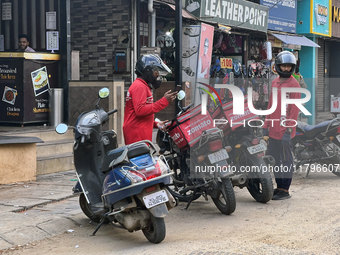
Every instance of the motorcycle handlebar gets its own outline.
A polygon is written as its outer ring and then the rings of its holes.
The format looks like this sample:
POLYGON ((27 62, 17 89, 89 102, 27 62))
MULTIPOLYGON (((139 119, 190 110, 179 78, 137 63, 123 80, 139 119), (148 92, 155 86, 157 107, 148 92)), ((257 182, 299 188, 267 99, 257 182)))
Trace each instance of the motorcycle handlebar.
POLYGON ((119 110, 115 109, 113 110, 108 112, 107 114, 110 115, 117 112, 119 110))
POLYGON ((192 106, 193 106, 193 103, 191 103, 187 106, 182 108, 184 113, 185 112, 192 106))

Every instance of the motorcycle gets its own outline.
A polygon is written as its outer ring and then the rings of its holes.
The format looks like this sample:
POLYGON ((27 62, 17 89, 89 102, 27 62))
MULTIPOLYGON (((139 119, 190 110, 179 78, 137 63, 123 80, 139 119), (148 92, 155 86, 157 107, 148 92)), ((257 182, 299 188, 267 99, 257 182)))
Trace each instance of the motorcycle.
POLYGON ((267 148, 267 143, 263 138, 259 131, 259 117, 250 112, 247 105, 247 95, 245 98, 245 115, 233 115, 233 109, 232 111, 233 102, 227 103, 216 109, 212 115, 214 119, 219 119, 220 125, 216 125, 223 130, 226 144, 232 148, 229 154, 228 163, 234 167, 234 176, 232 176, 232 184, 242 189, 245 186, 253 198, 258 202, 265 203, 271 200, 273 193, 273 183, 272 178, 267 166, 271 165, 271 166, 275 165, 275 161, 273 157, 269 155, 265 155, 267 148), (252 126, 247 125, 248 121, 250 121, 252 126))
POLYGON ((231 174, 227 168, 227 163, 228 153, 223 144, 223 133, 220 129, 211 127, 212 122, 209 115, 200 115, 200 106, 194 108, 188 111, 192 104, 186 107, 181 107, 180 101, 185 97, 184 91, 180 91, 179 96, 179 102, 178 106, 180 111, 174 119, 169 123, 167 123, 167 132, 159 130, 157 134, 157 143, 160 148, 160 153, 165 156, 170 167, 174 172, 172 178, 172 182, 167 185, 168 191, 181 202, 187 202, 186 210, 192 202, 202 196, 207 200, 209 195, 214 203, 221 213, 229 215, 235 211, 236 207, 235 195, 231 181, 229 177, 231 174), (225 171, 212 171, 217 169, 222 169, 225 171))
MULTIPOLYGON (((102 126, 116 110, 107 112, 98 106, 101 99, 108 97, 110 91, 106 88, 102 88, 99 92, 99 97, 94 110, 80 114, 74 127, 74 139, 73 154, 78 182, 73 189, 75 194, 79 194, 79 204, 84 214, 94 222, 99 223, 93 234, 94 235, 104 223, 111 223, 115 226, 125 228, 130 232, 141 230, 147 239, 153 243, 160 243, 165 237, 166 232, 164 218, 177 202, 165 187, 170 181, 171 172, 163 157, 153 157, 156 150, 152 142, 145 140, 117 148, 117 134, 113 131, 102 131, 102 126)), ((65 124, 59 124, 56 128, 56 132, 60 134, 65 133, 69 127, 65 124)))
POLYGON ((340 177, 340 118, 337 117, 328 121, 324 121, 316 125, 309 125, 303 122, 297 122, 295 137, 291 140, 296 163, 295 171, 301 171, 302 167, 306 165, 306 177, 308 177, 310 171, 312 170, 316 172, 323 172, 328 171, 340 177))

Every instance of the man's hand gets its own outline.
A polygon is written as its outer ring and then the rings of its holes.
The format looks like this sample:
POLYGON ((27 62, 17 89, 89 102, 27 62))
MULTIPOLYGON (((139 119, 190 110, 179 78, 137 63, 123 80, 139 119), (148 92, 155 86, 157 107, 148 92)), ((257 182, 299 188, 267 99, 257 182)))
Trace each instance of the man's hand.
POLYGON ((157 122, 157 127, 161 130, 165 131, 166 129, 165 123, 170 121, 168 120, 163 120, 165 121, 161 121, 157 122))
POLYGON ((174 101, 176 97, 178 92, 176 91, 171 93, 171 90, 167 91, 164 95, 165 99, 166 98, 169 103, 170 103, 174 101))

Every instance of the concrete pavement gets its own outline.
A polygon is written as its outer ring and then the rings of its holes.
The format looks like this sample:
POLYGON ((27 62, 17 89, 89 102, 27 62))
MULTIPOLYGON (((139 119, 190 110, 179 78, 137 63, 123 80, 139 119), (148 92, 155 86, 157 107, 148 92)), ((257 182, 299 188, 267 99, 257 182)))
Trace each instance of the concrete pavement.
POLYGON ((77 214, 82 213, 78 203, 78 196, 73 196, 72 192, 72 188, 75 184, 77 179, 74 170, 40 176, 38 176, 36 181, 0 185, 0 255, 2 250, 13 248, 17 246, 37 241, 62 233, 71 229, 76 223, 70 218, 77 214))

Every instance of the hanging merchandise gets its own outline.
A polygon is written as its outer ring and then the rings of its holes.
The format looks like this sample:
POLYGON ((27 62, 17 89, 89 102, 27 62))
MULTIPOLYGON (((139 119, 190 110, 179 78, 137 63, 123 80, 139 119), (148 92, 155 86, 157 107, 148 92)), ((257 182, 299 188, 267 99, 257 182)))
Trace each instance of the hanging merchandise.
POLYGON ((232 54, 237 53, 241 54, 242 52, 242 36, 237 36, 233 34, 223 34, 224 37, 221 43, 219 50, 224 54, 232 54))
POLYGON ((261 61, 267 61, 272 59, 272 51, 271 42, 268 41, 260 45, 260 55, 261 61))
POLYGON ((248 79, 248 87, 252 87, 253 92, 252 93, 253 103, 255 108, 258 109, 267 109, 267 105, 269 100, 269 79, 270 65, 266 65, 261 62, 255 62, 257 63, 253 63, 249 66, 248 79))

